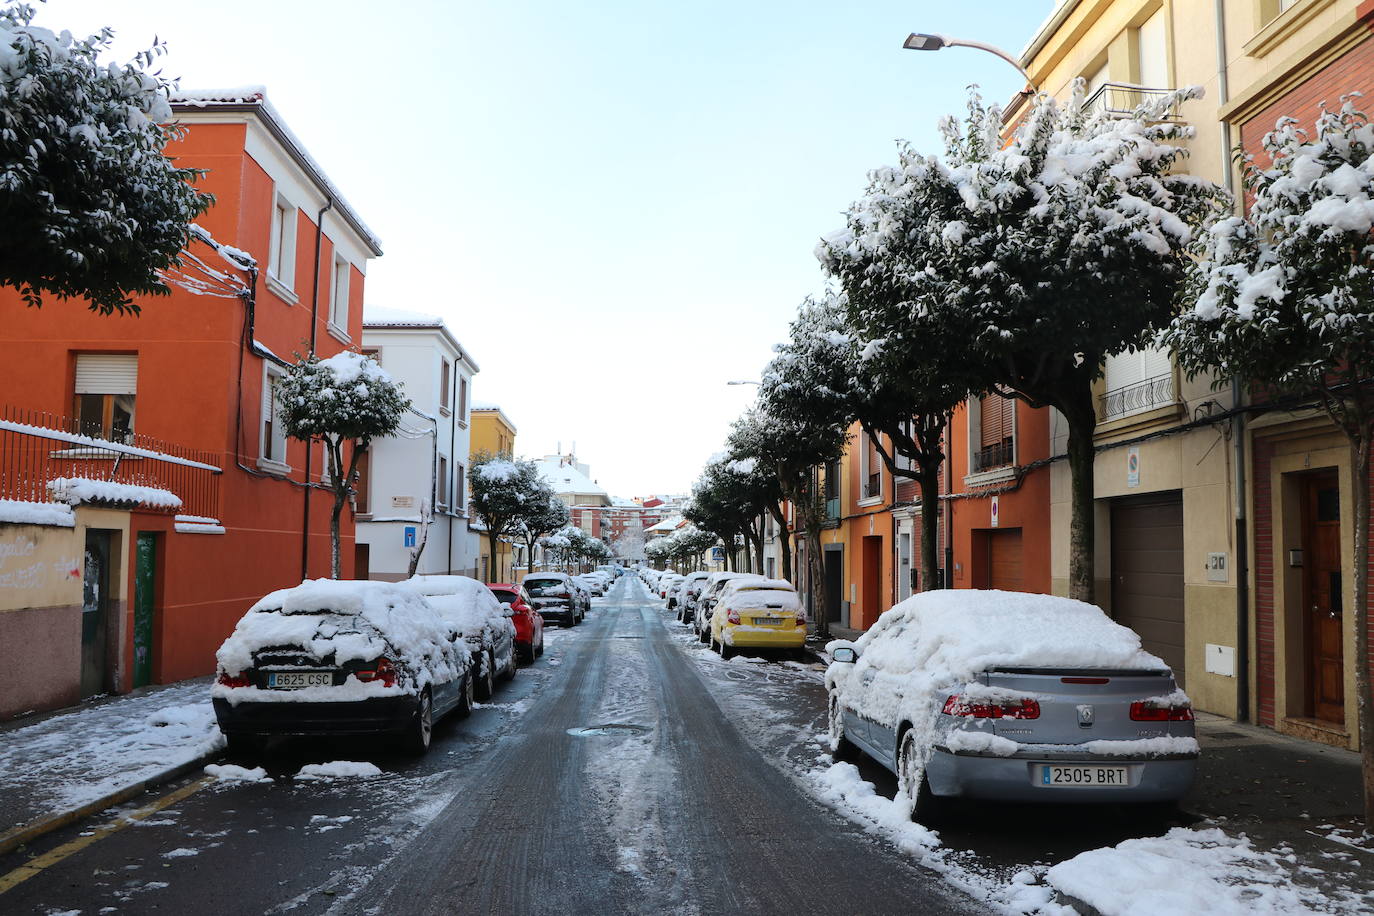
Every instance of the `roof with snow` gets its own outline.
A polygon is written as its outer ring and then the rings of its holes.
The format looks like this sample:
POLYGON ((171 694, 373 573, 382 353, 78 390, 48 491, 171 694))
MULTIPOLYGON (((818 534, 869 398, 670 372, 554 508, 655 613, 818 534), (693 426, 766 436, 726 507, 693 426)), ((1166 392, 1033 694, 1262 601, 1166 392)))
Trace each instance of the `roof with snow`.
POLYGON ((333 209, 349 224, 376 258, 383 254, 380 240, 362 220, 267 99, 265 87, 259 84, 221 89, 177 90, 169 94, 174 112, 185 114, 214 111, 256 114, 269 133, 282 146, 322 193, 334 203, 333 209))
POLYGON ((683 526, 686 522, 685 518, 681 515, 673 515, 646 529, 645 532, 671 532, 683 526))
POLYGON ((582 496, 601 496, 609 500, 609 494, 586 474, 574 463, 563 457, 556 455, 535 459, 535 463, 541 475, 549 482, 555 493, 582 496))
POLYGON ((365 303, 363 320, 364 334, 369 330, 385 331, 390 329, 401 330, 438 330, 449 341, 458 354, 458 358, 470 365, 474 374, 480 372, 480 368, 472 356, 456 338, 440 316, 410 310, 398 309, 365 303))

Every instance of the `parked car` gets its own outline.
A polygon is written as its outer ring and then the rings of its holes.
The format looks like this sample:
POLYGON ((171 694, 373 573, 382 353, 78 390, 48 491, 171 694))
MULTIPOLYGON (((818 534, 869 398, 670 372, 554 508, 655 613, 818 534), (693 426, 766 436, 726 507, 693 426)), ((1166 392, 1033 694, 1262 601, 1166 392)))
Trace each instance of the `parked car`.
POLYGON ((939 818, 951 798, 1054 803, 1148 802, 1174 805, 1192 786, 1198 755, 1191 704, 1165 663, 1142 649, 1139 637, 1091 604, 1051 596, 994 591, 940 590, 918 594, 889 610, 856 642, 834 641, 828 647, 833 661, 827 672, 831 749, 840 757, 862 751, 897 775, 900 799, 925 823, 939 818))
POLYGON ((587 573, 573 577, 575 581, 587 591, 591 597, 600 597, 604 595, 606 590, 605 582, 602 578, 591 573, 587 573))
POLYGON ((413 589, 428 600, 432 606, 462 632, 472 650, 474 695, 482 702, 493 697, 496 681, 513 679, 517 669, 513 612, 504 609, 486 585, 469 577, 453 575, 418 575, 399 584, 413 589))
POLYGON ((705 571, 698 571, 688 575, 680 587, 680 597, 676 605, 677 619, 682 622, 691 624, 702 588, 708 580, 710 573, 705 571))
POLYGON ((210 693, 218 722, 234 753, 254 749, 267 737, 311 735, 389 735, 401 737, 405 746, 418 754, 428 750, 434 723, 445 714, 468 715, 473 702, 472 654, 463 631, 412 589, 393 583, 321 579, 268 594, 251 607, 217 651, 217 672, 210 693))
POLYGON ((570 577, 570 579, 579 609, 580 618, 585 619, 591 608, 591 599, 592 595, 586 584, 578 577, 570 577))
POLYGON ((511 620, 515 628, 515 642, 517 657, 527 663, 532 663, 535 658, 542 655, 544 650, 544 640, 543 633, 544 621, 542 615, 535 611, 531 600, 522 586, 508 583, 494 583, 487 586, 499 602, 510 606, 512 613, 511 620))
POLYGON ((666 572, 659 578, 656 590, 658 597, 664 599, 668 598, 672 586, 684 577, 674 572, 666 572))
POLYGON ((701 643, 709 643, 711 638, 710 629, 711 614, 721 591, 729 581, 740 578, 764 579, 764 577, 756 574, 727 571, 718 571, 710 575, 698 601, 698 607, 693 619, 693 629, 701 643))
POLYGON ((804 647, 807 629, 806 616, 794 587, 787 580, 746 577, 740 577, 727 582, 713 608, 710 620, 711 645, 727 660, 737 649, 744 648, 785 651, 799 654, 804 647))
POLYGON ((565 626, 576 626, 584 616, 582 602, 576 585, 567 574, 558 572, 540 572, 526 575, 521 584, 530 598, 533 607, 546 621, 551 618, 556 619, 565 626))

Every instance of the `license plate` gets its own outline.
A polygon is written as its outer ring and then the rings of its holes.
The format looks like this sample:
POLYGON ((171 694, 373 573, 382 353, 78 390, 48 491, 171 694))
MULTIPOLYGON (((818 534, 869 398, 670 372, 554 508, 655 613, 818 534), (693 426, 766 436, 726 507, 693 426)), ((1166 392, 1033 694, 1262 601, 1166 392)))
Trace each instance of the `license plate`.
POLYGON ((1038 784, 1042 786, 1077 787, 1128 786, 1128 767, 1119 766, 1074 765, 1040 765, 1038 784))
POLYGON ((783 623, 783 618, 777 617, 758 617, 754 619, 755 625, 764 625, 766 626, 779 625, 783 623))
POLYGON ((323 672, 273 672, 268 674, 267 687, 275 689, 292 689, 313 686, 333 686, 333 673, 328 671, 323 672))

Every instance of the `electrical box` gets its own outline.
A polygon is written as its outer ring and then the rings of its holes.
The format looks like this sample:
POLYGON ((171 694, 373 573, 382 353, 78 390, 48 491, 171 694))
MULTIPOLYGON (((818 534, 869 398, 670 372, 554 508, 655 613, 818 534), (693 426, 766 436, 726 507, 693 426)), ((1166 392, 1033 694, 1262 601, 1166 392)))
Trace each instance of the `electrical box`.
POLYGON ((1206 672, 1228 677, 1236 677, 1235 647, 1212 644, 1205 644, 1206 672))
POLYGON ((1206 564, 1207 580, 1215 582, 1229 582, 1229 575, 1228 554, 1224 552, 1213 552, 1208 554, 1206 564))

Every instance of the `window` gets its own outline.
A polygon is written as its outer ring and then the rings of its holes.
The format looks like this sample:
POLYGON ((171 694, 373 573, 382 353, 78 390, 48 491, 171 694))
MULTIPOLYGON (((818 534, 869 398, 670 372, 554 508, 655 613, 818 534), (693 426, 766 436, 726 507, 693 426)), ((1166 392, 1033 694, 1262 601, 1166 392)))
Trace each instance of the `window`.
POLYGON ((73 413, 77 421, 77 430, 81 435, 126 442, 131 439, 134 429, 137 377, 137 355, 121 354, 77 354, 76 361, 73 413))
POLYGON ((973 440, 976 444, 971 470, 975 473, 1011 465, 1014 460, 1014 434, 1015 400, 993 392, 978 400, 977 438, 973 440))
POLYGON ((440 455, 438 458, 438 474, 436 484, 436 501, 438 506, 445 507, 448 505, 448 457, 440 455))
POLYGON ((459 393, 456 407, 457 413, 459 419, 466 419, 467 413, 467 404, 468 400, 467 391, 468 381, 466 377, 460 375, 459 384, 459 393))
POLYGON ((1104 365, 1104 392, 1099 399, 1099 418, 1104 421, 1128 416, 1174 403, 1172 368, 1169 352, 1162 348, 1148 347, 1140 350, 1129 350, 1119 354, 1108 356, 1104 365))
POLYGON ((286 461, 286 436, 280 421, 277 393, 281 377, 280 369, 274 365, 270 364, 265 367, 261 416, 262 420, 259 448, 259 465, 275 470, 289 470, 286 461))
POLYGON ((1158 89, 1170 88, 1171 83, 1168 74, 1167 45, 1164 11, 1161 7, 1135 30, 1138 77, 1137 82, 1144 87, 1158 89))
POLYGON ((353 485, 355 496, 355 512, 359 514, 370 514, 370 449, 363 449, 359 454, 355 472, 356 476, 353 485))
POLYGON ((440 406, 447 410, 450 406, 450 399, 449 395, 451 367, 449 361, 441 358, 440 399, 440 406))
POLYGON ((466 501, 466 497, 465 486, 466 482, 465 475, 465 467, 460 463, 455 465, 455 479, 454 488, 455 494, 453 508, 458 511, 462 511, 465 507, 466 501))
POLYGON ((823 472, 824 476, 823 489, 826 517, 830 519, 838 519, 840 514, 839 509, 839 463, 835 461, 825 463, 823 472))
POLYGON ((296 209, 278 194, 275 201, 272 218, 268 270, 268 277, 284 286, 288 290, 294 289, 295 244, 296 240, 296 209))
POLYGON ((881 498, 882 493, 882 459, 879 453, 877 443, 871 436, 865 435, 863 451, 861 452, 860 473, 863 490, 863 499, 881 498))
POLYGON ((332 282, 331 286, 330 323, 339 331, 347 334, 349 319, 349 291, 350 265, 348 261, 342 258, 336 257, 334 261, 332 282))

